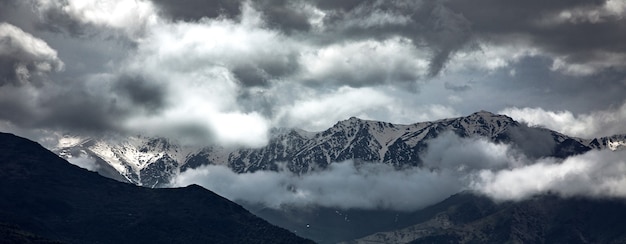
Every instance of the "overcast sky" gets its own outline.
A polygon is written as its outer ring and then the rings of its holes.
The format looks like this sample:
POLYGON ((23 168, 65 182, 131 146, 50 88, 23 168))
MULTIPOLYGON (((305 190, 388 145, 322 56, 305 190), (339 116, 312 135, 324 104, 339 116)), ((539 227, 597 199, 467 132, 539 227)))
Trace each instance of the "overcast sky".
POLYGON ((341 120, 354 116, 397 123, 409 123, 465 115, 481 110, 505 113, 518 120, 551 128, 574 136, 593 137, 626 132, 626 0, 572 0, 568 1, 516 0, 335 1, 331 0, 304 1, 166 0, 0 0, 0 127, 41 141, 56 133, 93 134, 111 133, 177 136, 190 140, 257 147, 266 142, 270 127, 298 127, 309 130, 322 130, 341 120))

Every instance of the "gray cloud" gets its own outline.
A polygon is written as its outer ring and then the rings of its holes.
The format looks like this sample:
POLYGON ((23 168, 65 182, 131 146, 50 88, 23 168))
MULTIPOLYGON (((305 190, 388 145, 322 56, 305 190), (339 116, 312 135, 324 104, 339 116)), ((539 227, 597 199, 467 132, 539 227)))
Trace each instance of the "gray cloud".
POLYGON ((50 31, 66 33, 76 37, 101 35, 108 36, 131 41, 138 41, 146 32, 150 26, 156 24, 159 19, 158 12, 153 3, 149 0, 127 0, 96 2, 88 2, 72 0, 56 1, 34 0, 30 0, 33 9, 38 16, 38 22, 36 22, 36 27, 50 31))
POLYGON ((254 1, 254 7, 262 11, 268 24, 272 27, 279 28, 288 33, 296 31, 309 31, 312 27, 309 18, 312 16, 304 8, 305 1, 272 0, 267 0, 263 1, 254 1))
MULTIPOLYGON (((318 41, 322 43, 335 42, 343 40, 365 40, 373 38, 382 40, 397 36, 403 36, 412 40, 417 48, 427 48, 431 52, 429 76, 433 76, 438 74, 453 53, 467 45, 471 38, 470 24, 464 18, 462 14, 453 12, 443 4, 436 1, 367 1, 332 3, 324 1, 308 2, 273 0, 255 1, 252 6, 262 14, 265 22, 272 28, 276 28, 297 38, 304 38, 311 41, 318 41), (319 22, 324 26, 321 30, 312 30, 315 17, 314 8, 323 13, 319 22)), ((193 9, 197 5, 193 0, 191 4, 172 6, 163 4, 166 11, 189 12, 188 16, 195 19, 202 14, 201 10, 193 9)), ((213 1, 214 9, 221 9, 222 3, 213 1)), ((228 10, 226 16, 233 16, 241 13, 228 10)), ((216 15, 207 12, 206 17, 213 17, 216 15)), ((240 2, 230 2, 233 5, 240 2)), ((412 80, 418 78, 413 75, 412 80)))
POLYGON ((213 0, 209 1, 201 0, 181 0, 177 1, 161 0, 152 0, 164 13, 165 16, 174 20, 189 21, 197 21, 203 18, 215 18, 220 17, 235 18, 241 15, 241 3, 244 1, 232 0, 213 0))
POLYGON ((254 173, 237 174, 224 166, 206 166, 196 169, 185 171, 174 179, 174 186, 183 186, 191 184, 199 184, 231 200, 262 204, 271 208, 316 206, 335 207, 346 209, 356 208, 361 209, 384 209, 405 210, 418 209, 442 200, 458 191, 461 187, 454 176, 446 173, 423 170, 417 168, 404 171, 396 171, 393 167, 380 164, 364 164, 356 165, 352 162, 332 163, 327 170, 299 176, 288 172, 276 172, 258 171, 254 173))
POLYGON ((105 133, 121 131, 120 122, 129 115, 130 110, 117 105, 115 99, 101 92, 87 92, 82 85, 62 87, 52 84, 39 87, 28 86, 20 87, 6 86, 1 89, 0 107, 3 109, 0 115, 2 119, 24 128, 57 130, 62 131, 72 131, 76 133, 105 133))
POLYGON ((611 13, 609 2, 619 6, 618 1, 585 1, 581 0, 571 1, 562 1, 546 3, 545 1, 505 1, 481 0, 472 2, 462 1, 450 1, 446 4, 453 10, 461 13, 471 23, 474 34, 489 41, 501 43, 525 39, 549 53, 560 56, 565 62, 587 66, 598 66, 593 68, 608 68, 612 66, 620 66, 624 68, 620 63, 626 51, 626 45, 622 41, 625 37, 626 22, 619 12, 611 13), (615 54, 619 54, 622 57, 615 61, 615 54), (605 60, 607 64, 599 64, 605 60))
POLYGON ((133 107, 142 108, 148 112, 155 113, 166 106, 166 101, 167 93, 164 87, 153 82, 147 81, 144 77, 137 75, 121 75, 112 88, 112 92, 121 96, 129 99, 133 107))
POLYGON ((17 86, 34 82, 40 85, 42 81, 48 73, 62 70, 64 65, 62 61, 58 58, 56 50, 48 46, 46 42, 23 31, 17 27, 7 23, 0 23, 0 86, 11 84, 17 86))
POLYGON ((373 38, 384 39, 395 36, 402 36, 411 40, 417 49, 426 49, 430 51, 428 76, 432 77, 437 75, 442 70, 452 54, 459 50, 467 48, 471 40, 471 25, 461 13, 454 12, 443 3, 436 1, 374 1, 372 2, 363 2, 357 5, 351 4, 339 6, 333 5, 325 5, 339 8, 334 10, 329 10, 329 16, 324 18, 324 25, 328 30, 328 34, 334 38, 342 36, 347 39, 366 39, 373 38))
POLYGON ((509 132, 510 139, 515 142, 514 148, 520 150, 523 154, 532 159, 536 159, 546 157, 554 153, 553 151, 556 145, 552 133, 548 130, 532 128, 525 124, 523 124, 520 126, 512 128, 509 132))
MULTIPOLYGON (((547 111, 567 110, 575 114, 592 114, 593 110, 605 110, 621 106, 626 86, 624 75, 625 52, 623 44, 624 10, 619 1, 566 1, 545 3, 540 1, 431 1, 203 1, 187 0, 178 2, 133 0, 91 2, 74 0, 58 1, 31 0, 27 1, 3 0, 0 19, 42 41, 59 55, 32 55, 37 48, 17 54, 0 55, 2 81, 2 120, 33 128, 58 128, 123 132, 156 131, 173 135, 186 131, 208 137, 220 137, 231 143, 237 138, 247 141, 232 120, 242 117, 255 136, 267 136, 262 131, 274 126, 299 126, 322 129, 333 120, 354 116, 403 123, 469 113, 482 109, 498 111, 508 107, 540 107, 547 111), (12 87, 25 80, 35 85, 12 87), (338 98, 343 94, 357 94, 356 98, 338 98), (57 72, 62 58, 66 71, 57 72), (470 84, 455 81, 476 80, 470 84), (94 119, 82 118, 81 113, 94 119)), ((21 38, 9 48, 16 51, 14 44, 26 43, 21 38)), ((265 140, 255 139, 256 145, 265 140)))
POLYGON ((113 131, 118 132, 122 130, 120 123, 122 121, 133 112, 133 109, 121 106, 117 103, 115 98, 107 94, 107 90, 90 91, 83 84, 67 87, 49 87, 39 92, 37 104, 39 112, 38 117, 33 117, 32 126, 36 128, 54 128, 62 130, 71 130, 80 133, 90 132, 91 133, 96 132, 104 133, 113 131))

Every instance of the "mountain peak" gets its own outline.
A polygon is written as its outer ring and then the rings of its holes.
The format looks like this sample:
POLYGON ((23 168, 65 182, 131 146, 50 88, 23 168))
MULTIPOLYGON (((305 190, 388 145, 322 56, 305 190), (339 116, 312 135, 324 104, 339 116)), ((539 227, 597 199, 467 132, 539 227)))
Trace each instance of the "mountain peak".
POLYGON ((365 120, 352 116, 350 118, 338 121, 333 127, 336 127, 342 125, 346 126, 350 126, 354 125, 359 124, 365 120))
POLYGON ((480 110, 480 111, 473 113, 473 115, 486 116, 497 116, 497 114, 495 114, 489 111, 484 110, 480 110))
POLYGON ((482 110, 479 111, 474 113, 466 117, 469 118, 481 118, 485 119, 489 121, 494 120, 504 120, 510 122, 516 122, 510 117, 505 115, 497 114, 488 111, 482 110))
POLYGON ((343 121, 353 123, 364 121, 363 120, 354 116, 351 116, 351 117, 343 121))

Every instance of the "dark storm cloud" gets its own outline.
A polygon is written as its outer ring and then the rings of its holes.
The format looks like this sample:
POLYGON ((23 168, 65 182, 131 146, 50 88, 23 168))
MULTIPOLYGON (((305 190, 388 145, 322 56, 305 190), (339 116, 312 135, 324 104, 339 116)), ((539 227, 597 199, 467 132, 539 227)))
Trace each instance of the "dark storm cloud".
POLYGON ((20 76, 17 71, 16 69, 19 64, 18 60, 17 60, 12 57, 6 57, 0 56, 0 86, 3 86, 9 84, 16 85, 20 85, 20 76))
POLYGON ((300 5, 303 2, 284 0, 266 0, 262 1, 254 1, 254 7, 263 13, 266 21, 270 26, 279 28, 287 32, 298 31, 309 31, 311 27, 307 13, 302 9, 300 5))
MULTIPOLYGON (((483 97, 488 97, 489 93, 507 94, 507 106, 530 107, 540 107, 552 110, 567 110, 577 113, 593 110, 605 109, 609 107, 619 106, 624 102, 626 91, 625 72, 616 70, 605 70, 604 72, 582 77, 575 77, 564 75, 550 70, 550 65, 552 61, 544 57, 536 57, 521 59, 515 66, 516 76, 511 76, 508 70, 502 70, 494 73, 490 79, 481 84, 485 88, 473 90, 473 99, 479 99, 483 97)), ((473 100, 470 104, 476 104, 473 100)))
POLYGON ((370 4, 374 2, 374 0, 347 0, 343 1, 325 0, 317 0, 316 2, 318 7, 325 10, 337 10, 348 11, 352 10, 358 6, 362 4, 370 4))
POLYGON ((200 20, 202 18, 214 18, 219 17, 234 18, 241 15, 241 3, 244 1, 236 0, 179 0, 175 1, 167 0, 152 0, 162 11, 164 15, 175 20, 194 21, 200 20))
POLYGON ((415 1, 411 2, 399 1, 381 1, 369 2, 365 1, 359 4, 351 3, 344 5, 335 5, 323 2, 320 6, 334 7, 338 9, 328 10, 329 14, 324 20, 324 24, 328 26, 330 38, 342 37, 348 39, 385 39, 395 36, 401 36, 411 39, 416 48, 429 50, 431 53, 428 76, 432 77, 437 75, 445 66, 452 54, 464 48, 471 47, 472 34, 470 22, 460 13, 452 11, 441 1, 415 1))
MULTIPOLYGON (((428 75, 433 76, 437 75, 445 65, 453 53, 467 46, 471 38, 470 24, 464 18, 462 14, 453 12, 442 3, 435 1, 316 1, 309 2, 305 1, 264 0, 252 2, 253 8, 262 13, 265 22, 272 28, 276 28, 287 34, 293 34, 308 41, 318 42, 323 45, 348 41, 354 41, 374 39, 383 40, 396 36, 403 36, 412 40, 416 48, 429 50, 431 55, 428 75), (312 13, 303 8, 304 4, 309 4, 324 11, 325 15, 322 20, 325 29, 320 32, 313 31, 311 24, 312 13)), ((175 18, 197 19, 203 17, 217 17, 223 12, 225 17, 233 17, 241 14, 242 2, 232 1, 227 4, 217 1, 200 3, 196 1, 186 1, 180 5, 158 0, 154 2, 163 7, 165 12, 178 13, 175 18), (229 9, 224 11, 218 9, 229 9)), ((243 68, 237 71, 242 79, 260 80, 257 73, 243 68)), ((416 80, 412 76, 411 81, 416 80)))
POLYGON ((74 86, 55 89, 51 89, 48 94, 42 95, 38 103, 40 114, 36 117, 32 118, 33 122, 32 127, 39 128, 54 128, 63 131, 72 131, 81 133, 105 133, 122 130, 119 123, 125 118, 130 115, 131 110, 119 106, 114 98, 107 96, 106 93, 91 93, 86 90, 90 90, 79 83, 74 86))
MULTIPOLYGON (((433 48, 433 56, 430 61, 429 68, 429 74, 431 77, 437 75, 442 70, 452 54, 465 46, 470 41, 471 37, 470 23, 464 17, 461 13, 455 13, 443 5, 439 4, 435 4, 432 8, 430 18, 426 21, 428 24, 425 33, 424 38, 433 48)), ((417 38, 421 38, 418 34, 417 38)))
POLYGON ((235 77, 239 80, 242 85, 246 87, 264 87, 268 85, 269 80, 275 79, 287 76, 292 74, 298 70, 300 65, 298 61, 298 56, 294 51, 284 55, 278 55, 274 57, 266 56, 268 57, 258 57, 264 60, 260 62, 254 62, 246 61, 234 62, 231 66, 231 71, 235 77))
POLYGON ((32 105, 29 104, 32 94, 18 87, 10 85, 0 87, 0 119, 4 120, 9 121, 16 124, 31 127, 27 124, 32 123, 33 118, 37 117, 36 111, 34 110, 32 105))
POLYGON ((268 78, 266 76, 264 71, 258 68, 248 65, 240 65, 233 68, 232 72, 239 81, 243 84, 249 86, 263 86, 267 85, 268 78))
MULTIPOLYGON (((411 39, 416 47, 429 50, 431 54, 428 74, 432 77, 438 74, 445 66, 453 54, 459 51, 476 49, 478 40, 499 44, 506 44, 512 41, 520 41, 520 36, 550 54, 559 55, 563 61, 576 64, 584 64, 595 61, 618 62, 610 60, 612 53, 625 54, 626 47, 626 19, 619 16, 602 16, 606 1, 585 1, 581 0, 545 2, 536 0, 528 1, 509 1, 481 0, 477 1, 318 1, 310 2, 327 14, 323 19, 325 29, 320 33, 314 34, 310 39, 315 40, 335 42, 341 40, 384 39, 399 35, 411 39), (554 21, 563 12, 581 15, 570 20, 554 21), (585 19, 584 15, 596 11, 600 11, 598 20, 585 19), (385 19, 380 17, 386 14, 385 19)), ((299 30, 308 30, 311 26, 304 24, 304 14, 295 14, 293 7, 275 0, 272 4, 272 9, 280 9, 273 12, 269 9, 260 8, 269 19, 277 19, 281 16, 296 15, 300 17, 293 20, 282 17, 280 26, 290 29, 291 24, 302 27, 299 30)))
POLYGON ((142 108, 151 113, 157 112, 166 105, 166 92, 165 88, 153 82, 148 81, 144 77, 137 75, 122 75, 114 84, 112 91, 113 92, 124 97, 128 98, 133 105, 133 107, 142 108))
POLYGON ((505 43, 522 37, 527 38, 536 45, 556 54, 566 55, 569 62, 582 63, 592 60, 600 60, 606 57, 598 51, 626 53, 626 19, 621 16, 601 16, 596 21, 574 16, 573 19, 560 22, 550 18, 557 18, 563 11, 590 15, 605 5, 607 1, 598 0, 544 1, 539 0, 521 1, 507 0, 503 1, 497 0, 480 0, 476 1, 450 1, 446 3, 451 9, 462 14, 471 24, 473 32, 477 35, 492 41, 505 43))
POLYGON ((37 22, 35 22, 35 27, 40 30, 53 32, 60 33, 66 33, 70 35, 78 37, 88 35, 93 35, 97 33, 97 31, 85 24, 81 23, 66 13, 57 8, 51 8, 44 11, 41 11, 37 22))
POLYGON ((129 114, 129 110, 124 109, 117 105, 115 99, 107 97, 103 94, 97 94, 86 92, 87 88, 77 85, 66 84, 66 88, 47 84, 39 87, 26 86, 22 87, 8 86, 2 87, 0 91, 0 119, 10 122, 23 128, 40 129, 50 129, 80 133, 107 133, 113 131, 120 131, 119 122, 129 114))
MULTIPOLYGON (((160 0, 152 0, 160 9, 165 16, 174 20, 197 21, 203 18, 223 18, 236 19, 241 17, 243 0, 212 0, 208 1, 200 0, 184 0, 180 1, 160 0)), ((262 1, 255 1, 251 2, 254 8, 263 13, 265 20, 270 27, 274 27, 289 32, 293 30, 302 31, 308 31, 310 27, 306 13, 298 6, 299 1, 273 0, 264 0, 262 1)))

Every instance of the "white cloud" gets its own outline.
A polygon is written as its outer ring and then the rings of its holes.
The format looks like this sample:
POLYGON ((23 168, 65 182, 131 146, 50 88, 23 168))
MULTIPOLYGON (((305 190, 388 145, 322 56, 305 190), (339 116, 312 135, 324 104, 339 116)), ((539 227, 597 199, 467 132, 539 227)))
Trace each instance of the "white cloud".
POLYGON ((594 74, 605 69, 612 68, 626 69, 626 54, 620 53, 596 52, 592 55, 596 58, 583 63, 577 62, 571 62, 567 56, 557 56, 553 58, 553 62, 550 68, 553 71, 558 71, 568 75, 577 76, 585 76, 594 74))
POLYGON ((612 19, 623 19, 623 13, 626 12, 626 3, 622 0, 609 0, 604 2, 604 4, 600 6, 585 6, 565 9, 545 16, 544 18, 538 20, 536 24, 543 26, 551 26, 569 23, 599 23, 608 21, 612 19))
POLYGON ((129 37, 133 39, 140 38, 147 27, 156 24, 160 21, 157 10, 151 1, 143 0, 68 0, 64 1, 48 0, 34 0, 37 10, 43 15, 49 14, 49 12, 59 12, 82 24, 89 24, 101 27, 110 28, 114 30, 120 30, 129 37))
POLYGON ((480 41, 477 48, 458 51, 452 57, 446 69, 452 72, 458 72, 468 70, 485 70, 491 72, 503 68, 510 67, 523 58, 537 56, 541 51, 531 46, 528 40, 521 36, 519 36, 516 41, 512 41, 505 44, 496 45, 487 41, 480 41))
POLYGON ((336 122, 353 116, 363 118, 367 118, 367 112, 393 104, 393 98, 384 93, 371 88, 360 88, 342 87, 331 93, 315 96, 306 96, 307 98, 295 101, 292 105, 283 107, 278 116, 279 124, 284 124, 289 127, 296 127, 313 131, 323 130, 331 126, 336 122))
POLYGON ((475 180, 471 184, 472 188, 493 198, 500 200, 519 200, 533 195, 550 192, 565 196, 621 197, 626 197, 626 151, 606 151, 591 151, 582 155, 569 157, 561 162, 552 158, 539 160, 535 164, 503 170, 495 170, 487 169, 479 172, 475 180))
POLYGON ((393 38, 382 41, 370 40, 329 45, 316 50, 309 50, 303 53, 300 61, 304 69, 298 78, 313 83, 326 83, 330 82, 344 84, 348 84, 352 86, 364 86, 374 84, 397 83, 414 83, 428 73, 429 53, 425 50, 419 50, 415 48, 411 41, 405 38, 393 38))
POLYGON ((444 199, 450 195, 458 192, 461 186, 455 176, 448 173, 415 168, 403 171, 397 171, 391 166, 379 164, 366 164, 356 165, 350 161, 332 164, 326 170, 299 176, 289 172, 281 172, 259 171, 252 173, 236 174, 224 166, 211 165, 183 172, 173 180, 175 186, 185 186, 191 184, 199 184, 231 200, 258 203, 274 208, 279 208, 285 206, 323 206, 330 207, 371 209, 378 208, 402 210, 418 209, 444 199))
POLYGON ((626 120, 626 102, 618 108, 596 111, 586 114, 580 114, 576 115, 569 111, 547 111, 541 108, 506 108, 498 113, 507 115, 518 121, 525 122, 532 126, 542 126, 572 136, 587 138, 591 138, 626 133, 626 125, 622 122, 626 120))

